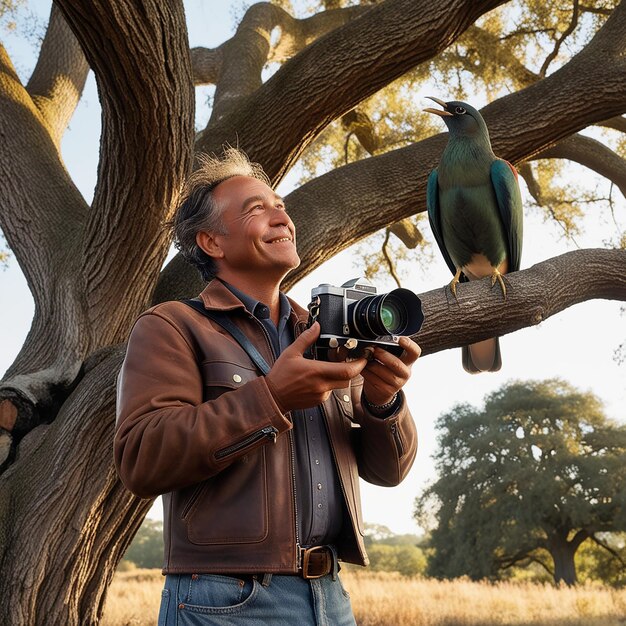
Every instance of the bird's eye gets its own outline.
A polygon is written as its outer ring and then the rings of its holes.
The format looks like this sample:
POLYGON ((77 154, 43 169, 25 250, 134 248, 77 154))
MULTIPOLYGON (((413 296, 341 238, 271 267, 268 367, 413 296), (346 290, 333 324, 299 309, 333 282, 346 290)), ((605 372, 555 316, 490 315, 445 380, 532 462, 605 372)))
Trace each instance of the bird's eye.
POLYGON ((465 114, 466 113, 466 109, 460 106, 457 106, 455 109, 455 113, 461 115, 465 114))

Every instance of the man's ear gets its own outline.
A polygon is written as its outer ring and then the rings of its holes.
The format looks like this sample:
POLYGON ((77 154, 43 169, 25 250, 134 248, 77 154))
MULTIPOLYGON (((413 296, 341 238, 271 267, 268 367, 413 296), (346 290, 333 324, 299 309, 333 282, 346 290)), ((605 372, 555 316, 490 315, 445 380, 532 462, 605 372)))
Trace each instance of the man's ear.
POLYGON ((215 235, 213 233, 206 231, 199 231, 196 235, 196 244, 209 256, 216 259, 223 258, 224 254, 216 239, 215 235))

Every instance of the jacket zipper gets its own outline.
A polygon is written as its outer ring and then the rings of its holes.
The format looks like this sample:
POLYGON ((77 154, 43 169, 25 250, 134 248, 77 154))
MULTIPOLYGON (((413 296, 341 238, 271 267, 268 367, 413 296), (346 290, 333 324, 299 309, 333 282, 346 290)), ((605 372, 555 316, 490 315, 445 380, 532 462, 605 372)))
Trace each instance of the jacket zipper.
POLYGON ((253 433, 236 443, 217 451, 215 454, 215 459, 222 459, 230 455, 240 451, 252 445, 265 438, 271 439, 273 443, 276 443, 278 431, 279 430, 271 425, 253 433))
POLYGON ((393 423, 390 427, 392 437, 396 446, 399 457, 402 457, 404 453, 404 447, 400 435, 397 423, 393 423))
POLYGON ((301 552, 299 534, 299 524, 296 491, 295 459, 295 447, 293 439, 293 433, 291 429, 289 432, 289 442, 291 461, 291 467, 290 465, 291 473, 292 486, 295 526, 295 548, 296 552, 295 557, 296 566, 298 570, 302 567, 301 558, 301 552))

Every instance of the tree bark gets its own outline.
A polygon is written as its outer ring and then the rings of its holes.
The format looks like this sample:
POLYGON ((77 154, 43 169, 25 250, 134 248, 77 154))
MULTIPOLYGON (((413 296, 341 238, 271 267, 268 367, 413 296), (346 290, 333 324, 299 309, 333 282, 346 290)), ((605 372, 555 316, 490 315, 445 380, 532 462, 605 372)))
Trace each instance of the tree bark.
POLYGON ((596 172, 611 181, 617 186, 624 197, 626 197, 626 160, 621 157, 597 140, 577 134, 566 138, 552 147, 545 150, 536 156, 537 159, 546 158, 564 159, 576 162, 596 172))
POLYGON ((205 152, 217 152, 225 142, 241 146, 253 160, 261 162, 270 178, 276 183, 287 173, 307 145, 332 121, 416 65, 430 58, 446 47, 482 14, 502 4, 505 0, 447 0, 443 2, 416 2, 412 0, 389 0, 368 11, 357 20, 352 21, 316 41, 288 62, 249 97, 242 100, 237 107, 212 122, 198 137, 196 149, 205 152))
MULTIPOLYGON (((64 170, 55 142, 69 104, 63 97, 43 113, 20 83, 4 50, 0 47, 0 173, 7 184, 0 187, 1 220, 4 232, 25 273, 36 303, 35 318, 26 343, 0 386, 4 417, 14 415, 11 426, 14 456, 0 477, 0 571, 11 573, 0 580, 0 596, 12 601, 0 603, 0 623, 39 624, 96 624, 101 615, 105 593, 114 569, 151 503, 131 497, 119 483, 111 461, 116 376, 123 353, 119 349, 108 356, 100 351, 125 339, 134 318, 147 305, 168 247, 161 223, 171 213, 180 184, 190 168, 193 143, 193 97, 190 60, 182 2, 87 1, 59 0, 58 4, 96 74, 103 112, 99 174, 93 203, 89 210, 64 170), (49 122, 57 106, 57 126, 49 122)), ((33 92, 46 93, 43 66, 32 82, 33 92)))
POLYGON ((57 6, 53 3, 48 26, 35 69, 27 85, 27 90, 46 121, 52 138, 58 146, 82 94, 89 67, 78 42, 71 31, 57 6))
POLYGON ((585 249, 567 253, 539 263, 526 270, 507 274, 505 278, 507 285, 507 299, 503 299, 500 290, 492 290, 489 278, 459 285, 457 289, 458 301, 446 286, 420 295, 425 318, 423 326, 415 338, 422 348, 423 356, 442 350, 470 344, 491 337, 504 335, 522 328, 538 324, 568 307, 590 299, 626 300, 626 276, 623 270, 626 265, 626 250, 585 249))
POLYGON ((16 460, 3 475, 0 484, 0 570, 3 574, 0 584, 0 595, 9 601, 0 602, 0 622, 4 624, 35 625, 80 625, 97 624, 101 615, 106 590, 120 559, 150 506, 150 501, 140 501, 129 494, 120 483, 112 463, 111 445, 115 418, 115 381, 124 353, 122 346, 106 352, 106 358, 87 373, 52 424, 38 426, 22 440, 16 460))
POLYGON ((547 548, 553 560, 554 566, 554 580, 556 584, 563 583, 569 586, 574 586, 577 582, 577 577, 575 563, 575 554, 578 548, 585 539, 589 537, 588 533, 582 530, 577 532, 573 539, 568 541, 567 536, 569 534, 567 530, 555 533, 548 538, 547 543, 547 548))
MULTIPOLYGON (((10 138, 0 149, 0 166, 12 183, 0 189, 3 230, 25 273, 35 301, 35 318, 24 346, 0 386, 0 399, 10 401, 18 410, 18 436, 35 424, 50 421, 71 389, 86 354, 124 339, 133 320, 147 305, 167 251, 167 238, 161 222, 168 217, 181 181, 189 170, 193 137, 193 95, 186 27, 181 4, 145 6, 149 19, 130 2, 115 2, 115 10, 106 2, 64 2, 57 2, 77 35, 96 74, 102 103, 103 119, 98 181, 92 206, 89 210, 63 167, 54 138, 60 120, 67 120, 68 98, 62 98, 43 115, 20 83, 6 55, 0 57, 7 70, 0 84, 3 111, 0 115, 0 133, 10 138), (56 127, 48 124, 53 109, 58 115, 56 127), (27 133, 9 132, 16 125, 27 133)), ((55 75, 46 80, 43 61, 30 80, 34 91, 44 91, 55 75)), ((54 40, 62 30, 56 17, 51 25, 54 40)), ((56 72, 67 61, 53 59, 48 63, 56 72)))

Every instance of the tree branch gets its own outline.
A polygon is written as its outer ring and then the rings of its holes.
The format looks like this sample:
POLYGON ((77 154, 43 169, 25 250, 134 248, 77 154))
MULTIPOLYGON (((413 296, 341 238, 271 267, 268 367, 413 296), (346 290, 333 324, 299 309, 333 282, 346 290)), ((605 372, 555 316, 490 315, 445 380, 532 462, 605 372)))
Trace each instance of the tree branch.
MULTIPOLYGON (((287 277, 283 287, 288 289, 312 270, 362 238, 393 223, 425 210, 426 177, 437 165, 447 140, 447 135, 441 134, 403 148, 338 168, 305 184, 288 195, 286 201, 298 229, 301 266, 287 277)), ((626 57, 619 52, 626 47, 626 4, 621 3, 587 47, 567 64, 546 78, 520 91, 495 101, 481 111, 487 121, 494 150, 499 156, 515 163, 532 158, 560 140, 592 124, 612 117, 626 110, 626 94, 623 88, 623 77, 626 70, 626 57), (578 102, 572 111, 571 102, 578 102)), ((202 284, 195 270, 178 259, 175 266, 166 268, 157 290, 158 300, 169 299, 169 294, 184 294, 187 298, 199 292, 202 284)), ((369 12, 362 20, 371 17, 369 12)))
POLYGON ((261 74, 264 67, 268 62, 282 62, 298 52, 318 38, 364 13, 369 7, 357 6, 323 11, 305 19, 296 19, 279 6, 264 1, 252 5, 247 11, 241 21, 234 36, 209 55, 213 60, 213 66, 219 58, 219 75, 210 122, 219 119, 242 98, 251 94, 261 86, 262 80, 261 74), (280 37, 273 48, 271 38, 276 28, 280 29, 280 37))
POLYGON ((541 79, 539 75, 529 69, 515 56, 511 50, 503 50, 502 41, 507 39, 498 37, 487 30, 472 24, 460 40, 464 43, 475 40, 479 48, 474 54, 456 54, 451 50, 445 53, 454 56, 456 62, 461 64, 466 71, 473 73, 477 72, 476 60, 480 63, 480 69, 492 63, 505 67, 508 74, 513 77, 518 85, 526 87, 541 79))
POLYGON ((580 529, 582 530, 577 531, 573 538, 568 543, 573 547, 574 553, 578 548, 586 539, 590 537, 590 534, 584 529, 580 529))
POLYGON ((598 125, 614 129, 626 133, 626 117, 622 116, 616 116, 598 123, 598 125))
POLYGON ((532 160, 547 158, 565 159, 579 163, 612 181, 626 198, 626 161, 599 141, 582 135, 577 134, 560 141, 555 145, 534 156, 532 160))
POLYGON ((551 577, 554 577, 554 572, 553 568, 552 568, 540 558, 535 556, 530 556, 529 560, 536 563, 542 567, 551 577))
POLYGON ((98 182, 82 241, 83 275, 85 279, 84 301, 95 340, 93 348, 116 343, 124 338, 132 321, 145 306, 167 251, 166 236, 161 225, 173 208, 174 197, 190 167, 193 141, 193 91, 184 11, 180 0, 165 3, 149 0, 139 4, 131 0, 58 0, 59 5, 78 40, 96 76, 102 104, 103 119, 98 182))
POLYGON ((420 295, 425 317, 424 325, 416 337, 424 355, 477 342, 490 337, 505 335, 525 327, 535 325, 563 310, 580 302, 592 299, 626 300, 626 275, 623 270, 626 263, 626 250, 585 249, 567 253, 539 263, 528 269, 506 275, 507 289, 507 299, 503 300, 499 292, 492 291, 489 278, 466 283, 457 287, 458 302, 446 287, 420 295))
POLYGON ((363 4, 354 6, 327 8, 323 11, 317 13, 310 17, 301 19, 296 19, 282 9, 276 24, 281 30, 281 35, 276 45, 272 50, 268 58, 268 62, 284 62, 298 53, 317 39, 359 17, 373 7, 363 4))
POLYGON ((212 84, 216 84, 218 80, 223 61, 223 45, 212 49, 201 47, 195 47, 190 50, 190 56, 194 86, 212 84))
POLYGON ((210 125, 199 136, 195 148, 205 152, 216 152, 226 141, 238 145, 248 152, 251 158, 262 163, 271 179, 277 182, 284 176, 307 145, 332 121, 419 63, 430 58, 442 50, 482 14, 499 5, 506 0, 447 0, 443 2, 416 2, 412 0, 390 0, 374 7, 355 20, 319 39, 289 61, 254 93, 210 125), (303 110, 303 101, 310 104, 303 110))
POLYGON ((574 31, 578 23, 579 7, 579 0, 573 0, 573 6, 572 17, 570 23, 567 28, 556 40, 553 50, 548 54, 541 67, 538 75, 542 78, 546 76, 547 70, 552 61, 556 58, 561 47, 566 38, 574 31))
POLYGON ((411 218, 406 218, 393 224, 389 228, 390 232, 400 239, 407 249, 415 249, 424 239, 423 235, 411 218))
POLYGON ((25 273, 35 299, 35 319, 24 345, 0 387, 0 398, 18 411, 13 434, 23 434, 36 424, 51 421, 79 375, 86 354, 125 338, 133 321, 147 303, 167 250, 161 223, 173 206, 173 199, 190 165, 193 142, 193 101, 187 41, 182 4, 173 2, 138 6, 131 0, 58 0, 59 5, 86 52, 97 77, 103 108, 103 128, 98 181, 93 205, 87 219, 84 202, 60 165, 58 150, 47 131, 45 121, 20 84, 0 48, 0 94, 3 103, 0 124, 0 167, 11 174, 0 188, 3 225, 8 240, 25 273), (16 127, 30 132, 15 133, 16 127))
MULTIPOLYGON (((88 337, 76 331, 84 326, 83 313, 74 296, 81 293, 78 267, 82 260, 73 252, 78 248, 80 230, 84 224, 87 207, 81 195, 71 180, 61 161, 57 145, 53 141, 45 120, 20 82, 4 49, 0 46, 0 180, 0 224, 10 246, 26 278, 35 302, 35 315, 30 331, 20 352, 5 376, 5 389, 9 401, 36 396, 44 381, 53 372, 55 389, 69 385, 76 375, 89 341, 88 337), (21 382, 17 386, 9 384, 7 380, 22 375, 21 382), (26 385, 27 375, 36 371, 42 372, 26 385)), ((51 392, 45 392, 41 405, 50 406, 51 392)), ((0 401, 5 397, 0 390, 0 401)))
POLYGON ((617 560, 618 560, 623 567, 626 567, 626 563, 619 553, 612 548, 607 544, 601 541, 595 534, 591 534, 590 537, 594 543, 608 552, 617 560))
MULTIPOLYGON (((425 193, 428 174, 437 166, 448 137, 442 134, 403 148, 341 167, 311 181, 288 195, 287 201, 299 232, 299 249, 304 263, 288 277, 288 285, 293 284, 322 263, 368 234, 425 209, 426 205, 425 193), (319 246, 320 237, 325 241, 325 247, 319 246)), ((626 73, 626 56, 619 52, 626 48, 626 4, 620 4, 589 45, 566 65, 543 80, 515 93, 499 99, 481 110, 489 128, 494 151, 497 155, 514 163, 532 158, 557 142, 589 125, 626 110, 626 93, 623 88, 623 78, 626 73), (573 111, 569 105, 572 101, 578 103, 573 111), (607 58, 607 49, 613 56, 607 58)))
POLYGON ((36 66, 26 88, 35 104, 40 110, 55 144, 59 147, 63 133, 67 127, 82 94, 89 67, 78 42, 69 28, 57 6, 53 4, 45 37, 42 43, 36 66))
POLYGON ((401 281, 396 272, 393 261, 389 253, 388 246, 389 238, 391 233, 389 228, 386 229, 384 241, 382 245, 382 253, 385 260, 387 264, 389 273, 396 283, 399 288, 402 287, 401 281))

